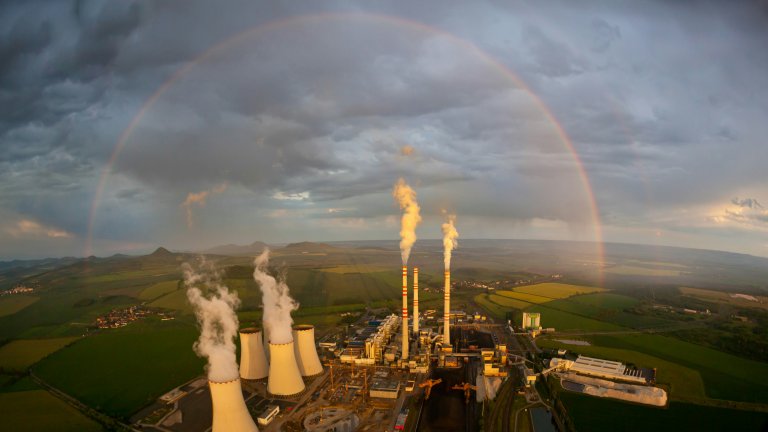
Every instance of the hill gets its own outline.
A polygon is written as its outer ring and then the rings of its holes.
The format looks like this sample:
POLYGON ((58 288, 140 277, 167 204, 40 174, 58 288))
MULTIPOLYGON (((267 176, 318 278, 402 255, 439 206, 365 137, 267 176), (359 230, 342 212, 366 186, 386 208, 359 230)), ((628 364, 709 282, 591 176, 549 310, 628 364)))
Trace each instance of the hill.
POLYGON ((233 256, 256 255, 260 254, 265 248, 269 247, 269 245, 260 241, 256 241, 248 245, 243 245, 229 244, 217 246, 201 251, 202 254, 233 256))

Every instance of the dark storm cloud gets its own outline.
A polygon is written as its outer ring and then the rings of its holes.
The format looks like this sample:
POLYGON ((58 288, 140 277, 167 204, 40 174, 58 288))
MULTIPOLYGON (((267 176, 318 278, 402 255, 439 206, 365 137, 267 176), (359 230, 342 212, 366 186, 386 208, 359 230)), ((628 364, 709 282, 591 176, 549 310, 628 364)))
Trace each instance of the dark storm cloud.
MULTIPOLYGON (((556 128, 531 95, 455 37, 474 43, 517 74, 558 118, 583 161, 601 211, 619 242, 623 227, 680 229, 687 220, 706 220, 706 214, 679 216, 684 209, 717 207, 735 195, 756 197, 768 187, 763 171, 768 109, 768 22, 765 6, 752 2, 579 2, 368 2, 107 2, 4 2, 0 9, 0 212, 7 220, 26 219, 81 237, 86 231, 93 191, 118 138, 146 101, 176 71, 211 47, 246 30, 289 18, 327 12, 371 12, 423 22, 441 32, 375 19, 308 19, 250 34, 192 66, 145 112, 111 171, 94 228, 100 239, 187 241, 180 204, 188 194, 226 183, 230 187, 196 215, 196 236, 216 242, 217 233, 239 239, 255 225, 276 235, 313 236, 318 222, 328 236, 343 236, 346 229, 371 229, 375 238, 392 229, 383 220, 394 212, 389 191, 396 177, 406 176, 418 189, 428 218, 446 207, 455 208, 469 226, 546 221, 565 224, 589 223, 591 211, 577 166, 556 128), (216 226, 206 212, 228 219, 227 227, 216 226), (416 150, 409 156, 400 151, 406 145, 416 150)), ((727 220, 754 227, 764 215, 740 199, 727 220)), ((707 229, 696 226, 703 237, 698 245, 706 244, 707 229)), ((505 235, 481 229, 483 235, 505 235)))

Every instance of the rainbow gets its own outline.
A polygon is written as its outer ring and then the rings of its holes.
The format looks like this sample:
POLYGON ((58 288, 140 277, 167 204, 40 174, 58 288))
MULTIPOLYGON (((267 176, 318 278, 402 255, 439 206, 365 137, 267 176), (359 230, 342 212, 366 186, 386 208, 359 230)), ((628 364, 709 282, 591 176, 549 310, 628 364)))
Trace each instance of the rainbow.
POLYGON ((471 52, 488 65, 496 70, 516 86, 526 92, 542 115, 551 123, 560 141, 573 158, 581 181, 588 199, 600 266, 601 280, 604 257, 604 251, 601 221, 597 204, 589 178, 583 163, 572 142, 561 124, 540 97, 533 92, 512 70, 473 43, 443 30, 418 22, 394 16, 356 12, 352 13, 329 13, 300 16, 274 21, 251 28, 236 34, 212 46, 178 69, 167 79, 158 88, 144 103, 124 131, 120 134, 109 159, 101 172, 90 208, 87 233, 85 244, 85 256, 92 256, 92 242, 94 225, 98 206, 114 164, 120 155, 132 133, 147 112, 169 88, 198 64, 204 62, 217 52, 231 48, 251 37, 257 37, 275 30, 298 25, 329 20, 334 21, 361 20, 407 28, 415 31, 442 36, 471 52))

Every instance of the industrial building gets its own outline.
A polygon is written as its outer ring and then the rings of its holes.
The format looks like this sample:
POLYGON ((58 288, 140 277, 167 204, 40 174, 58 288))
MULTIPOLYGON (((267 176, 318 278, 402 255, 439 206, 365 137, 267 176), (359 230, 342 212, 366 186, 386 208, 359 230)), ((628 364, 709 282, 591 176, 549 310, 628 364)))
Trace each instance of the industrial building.
POLYGON ((585 375, 608 379, 625 381, 644 384, 655 382, 655 371, 648 369, 632 369, 619 362, 600 359, 583 356, 579 356, 575 361, 558 358, 553 358, 550 363, 550 367, 585 375))
POLYGON ((522 323, 521 327, 525 330, 537 330, 541 328, 540 319, 540 313, 535 313, 523 312, 522 323))
POLYGON ((397 398, 399 394, 400 386, 400 382, 396 380, 386 379, 378 379, 373 382, 370 389, 370 396, 373 398, 398 399, 397 398))

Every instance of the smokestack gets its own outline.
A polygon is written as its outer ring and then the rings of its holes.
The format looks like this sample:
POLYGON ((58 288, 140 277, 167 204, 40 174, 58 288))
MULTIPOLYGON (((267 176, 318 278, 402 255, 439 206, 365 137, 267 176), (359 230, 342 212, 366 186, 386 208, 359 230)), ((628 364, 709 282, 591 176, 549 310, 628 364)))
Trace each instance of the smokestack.
POLYGON ((305 390, 305 386, 297 364, 293 341, 288 343, 278 344, 270 342, 269 346, 270 356, 270 363, 267 389, 270 394, 277 396, 291 396, 299 394, 305 390))
POLYGON ((402 270, 402 343, 402 353, 401 357, 404 361, 408 358, 409 352, 408 316, 407 303, 407 266, 403 265, 402 270))
POLYGON ((449 330, 450 314, 450 270, 445 270, 444 275, 445 280, 444 293, 444 329, 443 344, 450 346, 450 334, 449 330))
POLYGON ((458 233, 455 228, 454 224, 456 216, 451 214, 447 214, 443 211, 446 216, 447 221, 443 223, 441 228, 443 233, 444 255, 444 276, 445 280, 444 293, 444 335, 443 339, 444 345, 450 346, 450 332, 449 328, 450 320, 450 267, 452 250, 458 246, 456 239, 458 238, 458 233))
POLYGON ((268 376, 269 365, 266 358, 263 342, 261 329, 256 328, 244 328, 239 331, 241 344, 240 373, 241 378, 247 380, 261 380, 268 376))
POLYGON ((308 377, 318 375, 322 373, 323 369, 316 350, 313 325, 298 325, 293 327, 293 335, 295 346, 295 354, 298 368, 302 376, 308 377))
POLYGON ((213 415, 212 432, 258 432, 258 428, 250 415, 243 398, 240 379, 223 382, 209 381, 213 410, 213 415))
POLYGON ((414 267, 413 274, 413 324, 413 333, 418 336, 419 328, 419 294, 418 290, 419 280, 419 271, 418 267, 414 267))

